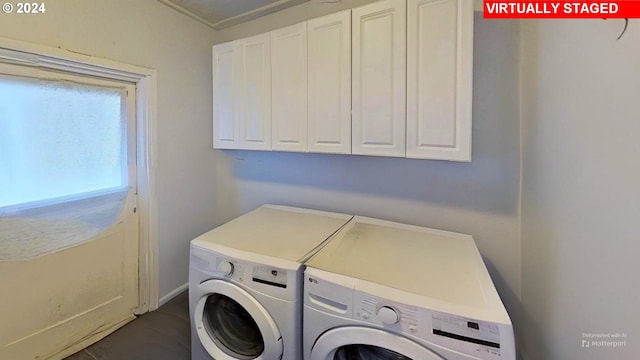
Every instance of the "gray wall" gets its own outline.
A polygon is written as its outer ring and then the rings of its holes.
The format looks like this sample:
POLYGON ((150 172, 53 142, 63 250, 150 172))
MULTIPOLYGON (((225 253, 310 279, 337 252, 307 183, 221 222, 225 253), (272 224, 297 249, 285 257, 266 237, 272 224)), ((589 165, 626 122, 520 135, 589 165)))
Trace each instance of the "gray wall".
MULTIPOLYGON (((485 21, 478 12, 475 19, 474 87, 473 112, 473 163, 467 163, 356 156, 284 153, 280 152, 216 151, 216 223, 220 224, 264 203, 275 203, 371 216, 412 224, 472 234, 477 242, 499 291, 513 319, 517 322, 520 299, 520 246, 519 201, 520 157, 519 60, 520 48, 518 23, 513 21, 485 21)), ((352 5, 354 1, 339 5, 313 4, 302 5, 218 32, 215 36, 216 43, 253 35, 352 5)))
POLYGON ((615 41, 623 26, 623 20, 579 20, 528 21, 523 23, 523 125, 522 252, 523 256, 522 289, 525 324, 525 352, 529 360, 548 359, 571 360, 638 359, 640 352, 640 292, 638 277, 640 273, 640 230, 637 225, 640 218, 640 22, 633 20, 621 41, 615 41), (626 347, 582 347, 583 333, 624 333, 628 334, 626 347))
POLYGON ((155 1, 105 0, 57 0, 46 2, 46 13, 34 15, 0 14, 0 36, 57 47, 94 56, 156 69, 158 77, 158 157, 157 180, 159 226, 160 297, 187 282, 189 241, 212 226, 214 215, 214 167, 202 165, 214 163, 214 154, 211 148, 212 119, 211 100, 211 42, 213 30, 155 1))
POLYGON ((359 214, 472 234, 476 239, 498 289, 516 325, 527 360, 550 359, 635 359, 640 352, 639 293, 636 276, 640 271, 639 229, 633 225, 640 219, 640 168, 637 157, 640 151, 640 22, 633 20, 621 41, 614 41, 622 27, 621 20, 557 21, 524 21, 521 40, 519 22, 486 20, 476 13, 474 67, 474 162, 462 163, 352 156, 211 150, 211 86, 210 45, 266 31, 372 1, 346 0, 339 4, 306 3, 217 33, 154 1, 100 0, 61 0, 47 3, 47 13, 35 16, 1 16, 0 36, 54 46, 159 70, 158 179, 160 233, 161 297, 187 281, 188 241, 211 228, 264 203, 278 203, 359 214), (582 348, 583 333, 619 333, 628 333, 627 345, 619 348, 582 348))

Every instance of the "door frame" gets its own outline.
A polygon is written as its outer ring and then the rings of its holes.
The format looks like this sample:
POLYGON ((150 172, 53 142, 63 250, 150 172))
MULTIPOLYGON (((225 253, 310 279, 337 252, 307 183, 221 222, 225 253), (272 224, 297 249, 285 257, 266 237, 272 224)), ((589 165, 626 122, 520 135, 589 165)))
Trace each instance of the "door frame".
POLYGON ((36 44, 0 37, 0 63, 11 64, 52 71, 60 71, 75 74, 133 83, 136 89, 136 151, 138 192, 137 197, 137 211, 139 215, 139 256, 138 261, 139 305, 135 310, 135 314, 140 314, 157 309, 159 304, 159 280, 156 177, 157 159, 157 77, 156 70, 99 58, 49 46, 36 44))

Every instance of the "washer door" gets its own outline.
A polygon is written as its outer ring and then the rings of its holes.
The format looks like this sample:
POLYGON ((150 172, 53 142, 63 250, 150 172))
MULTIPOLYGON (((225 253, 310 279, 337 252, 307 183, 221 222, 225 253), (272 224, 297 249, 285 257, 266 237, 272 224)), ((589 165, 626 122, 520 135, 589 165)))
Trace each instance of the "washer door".
POLYGON ((330 330, 322 334, 316 341, 311 351, 311 360, 434 360, 443 360, 443 358, 424 347, 404 337, 378 329, 359 327, 344 327, 330 330))
POLYGON ((274 321, 264 307, 252 296, 247 292, 234 284, 221 280, 209 280, 199 285, 199 290, 204 294, 196 305, 193 319, 199 340, 208 353, 216 360, 248 360, 279 359, 283 353, 283 347, 281 335, 274 321))

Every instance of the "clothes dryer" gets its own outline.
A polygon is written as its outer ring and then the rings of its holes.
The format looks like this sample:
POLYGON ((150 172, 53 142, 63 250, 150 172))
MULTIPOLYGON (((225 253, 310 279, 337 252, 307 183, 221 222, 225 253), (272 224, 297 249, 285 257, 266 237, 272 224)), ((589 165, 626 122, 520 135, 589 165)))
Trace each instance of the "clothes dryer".
POLYGON ((192 360, 250 360, 297 360, 301 358, 301 329, 302 263, 319 249, 335 233, 350 220, 352 216, 289 207, 266 205, 229 222, 191 241, 189 285, 192 349, 192 360))

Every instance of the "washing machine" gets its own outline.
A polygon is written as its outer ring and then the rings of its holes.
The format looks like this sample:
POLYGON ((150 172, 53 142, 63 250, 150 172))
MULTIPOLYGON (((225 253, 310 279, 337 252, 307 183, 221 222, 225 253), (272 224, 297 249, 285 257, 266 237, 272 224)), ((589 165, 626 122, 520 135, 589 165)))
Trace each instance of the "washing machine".
POLYGON ((327 240, 350 220, 351 216, 346 215, 280 206, 266 205, 233 220, 193 240, 190 251, 189 294, 191 324, 192 360, 279 360, 301 360, 302 304, 302 286, 303 270, 301 264, 325 244, 327 240))
POLYGON ((466 360, 473 359, 496 360, 515 360, 515 345, 512 325, 471 236, 361 217, 356 217, 306 263, 303 318, 304 322, 303 351, 305 360, 466 360))

